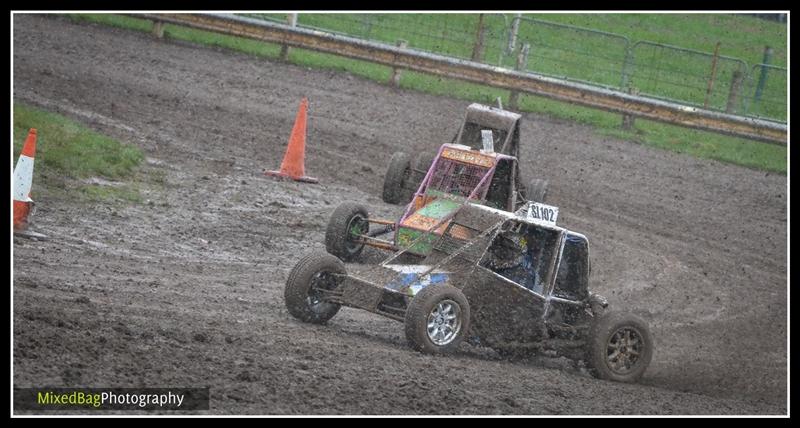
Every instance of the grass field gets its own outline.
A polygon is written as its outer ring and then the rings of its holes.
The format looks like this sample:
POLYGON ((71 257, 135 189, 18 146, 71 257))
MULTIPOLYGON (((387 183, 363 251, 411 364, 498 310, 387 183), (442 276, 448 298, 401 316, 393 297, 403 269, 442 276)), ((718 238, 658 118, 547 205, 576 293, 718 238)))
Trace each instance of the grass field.
MULTIPOLYGON (((608 32, 627 37, 633 41, 644 40, 673 45, 706 52, 713 52, 716 43, 721 42, 720 54, 740 58, 752 64, 761 62, 764 46, 768 45, 774 48, 773 64, 786 67, 787 54, 787 26, 783 24, 743 15, 722 14, 682 13, 639 14, 635 13, 608 13, 585 14, 539 13, 522 15, 525 17, 608 32)), ((455 56, 470 57, 478 21, 477 14, 312 14, 300 14, 299 24, 328 29, 338 32, 390 42, 402 39, 412 41, 411 45, 426 50, 436 51, 455 56)), ((507 41, 504 27, 509 24, 514 14, 507 14, 506 18, 494 14, 486 16, 484 24, 487 28, 487 44, 490 49, 504 48, 507 41)), ((285 19, 286 14, 246 14, 247 16, 260 17, 281 21, 285 19)), ((534 34, 524 24, 519 34, 534 34)), ((491 61, 498 57, 496 53, 486 55, 487 60, 491 61)))
POLYGON ((720 54, 740 58, 752 65, 761 62, 764 46, 768 45, 774 48, 773 63, 785 67, 787 63, 787 25, 744 15, 692 13, 628 14, 567 14, 549 13, 530 15, 533 17, 566 24, 592 28, 624 35, 633 40, 645 40, 679 46, 706 52, 713 52, 716 43, 721 42, 720 54))
POLYGON ((140 149, 134 146, 121 143, 106 136, 97 133, 61 115, 40 110, 15 101, 14 106, 14 160, 18 157, 30 128, 37 128, 37 142, 35 158, 33 197, 42 190, 53 192, 67 192, 76 190, 80 196, 93 200, 121 200, 138 202, 140 198, 135 184, 120 182, 113 186, 92 184, 86 184, 85 179, 94 177, 110 180, 123 180, 131 178, 144 157, 140 149))
POLYGON ((569 28, 532 21, 524 21, 520 29, 520 40, 533 46, 528 70, 546 74, 608 85, 617 88, 630 86, 645 94, 725 111, 736 73, 742 76, 729 112, 782 120, 786 119, 787 72, 771 68, 758 99, 754 97, 762 68, 752 66, 761 62, 765 45, 770 44, 776 53, 771 63, 785 65, 786 43, 786 26, 750 17, 703 15, 595 15, 586 21, 555 15, 546 18, 562 18, 568 23, 599 26, 614 32, 614 36, 602 33, 569 28), (733 28, 747 28, 754 20, 772 25, 774 31, 729 31, 733 28), (715 62, 712 54, 718 41, 720 57, 715 62), (626 64, 627 48, 631 50, 626 64), (762 41, 768 33, 770 41, 762 41))
MULTIPOLYGON (((620 130, 621 117, 618 115, 549 100, 545 98, 523 95, 520 100, 520 110, 538 112, 595 126, 600 133, 694 156, 708 158, 764 170, 786 173, 787 148, 642 120, 637 120, 633 131, 620 130)), ((499 95, 507 103, 509 91, 411 72, 405 72, 400 85, 405 88, 482 102, 493 102, 499 95)), ((166 25, 165 37, 227 48, 262 57, 277 58, 280 46, 170 25, 166 25)), ((370 79, 383 82, 387 81, 391 72, 388 67, 300 49, 292 49, 289 58, 290 62, 309 67, 337 69, 370 79)), ((468 57, 472 54, 460 41, 474 15, 435 15, 438 21, 451 16, 455 21, 448 23, 445 41, 450 44, 429 45, 455 56, 468 57)), ((314 22, 318 26, 326 23, 314 19, 337 23, 334 30, 354 32, 358 25, 364 26, 363 32, 378 40, 391 41, 395 34, 379 32, 374 22, 370 29, 351 15, 327 15, 311 14, 310 18, 301 16, 301 22, 314 22)), ((96 15, 70 15, 75 19, 105 24, 142 31, 150 31, 152 23, 139 19, 108 14, 96 15)), ((654 25, 647 28, 654 34, 662 34, 662 41, 678 43, 691 37, 682 34, 669 38, 670 33, 682 33, 669 26, 672 22, 668 20, 660 26, 654 25)), ((640 36, 643 30, 632 24, 618 23, 622 28, 637 29, 635 35, 640 36)), ((487 19, 487 26, 503 26, 502 22, 487 19)), ((755 18, 735 17, 745 22, 762 21, 755 18)), ((493 44, 487 43, 486 56, 492 54, 493 44)), ((445 28, 444 22, 432 21, 434 27, 445 28)), ((609 17, 605 25, 611 25, 614 21, 609 17)), ((692 16, 690 20, 698 20, 702 18, 692 16)), ((688 32, 693 27, 686 23, 688 32)), ((776 32, 775 39, 780 39, 780 34, 776 32)))

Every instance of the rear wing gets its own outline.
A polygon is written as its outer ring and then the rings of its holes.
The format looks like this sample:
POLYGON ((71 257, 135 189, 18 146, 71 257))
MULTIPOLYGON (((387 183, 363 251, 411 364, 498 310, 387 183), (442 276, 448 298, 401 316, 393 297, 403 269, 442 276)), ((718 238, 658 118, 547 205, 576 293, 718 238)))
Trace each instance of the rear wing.
POLYGON ((489 106, 474 103, 467 107, 465 121, 490 128, 512 131, 522 116, 520 114, 504 110, 489 106))
POLYGON ((480 133, 481 129, 491 129, 497 131, 495 149, 499 153, 518 157, 519 139, 519 123, 522 116, 516 113, 489 106, 474 103, 467 107, 464 121, 457 135, 455 142, 476 149, 482 148, 480 133))

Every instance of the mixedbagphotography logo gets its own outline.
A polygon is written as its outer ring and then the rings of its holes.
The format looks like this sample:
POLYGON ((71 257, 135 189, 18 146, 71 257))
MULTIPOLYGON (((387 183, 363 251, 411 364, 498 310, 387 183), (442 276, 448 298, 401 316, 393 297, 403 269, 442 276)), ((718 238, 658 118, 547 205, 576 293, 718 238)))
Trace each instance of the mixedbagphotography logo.
POLYGON ((53 388, 14 388, 14 409, 19 410, 141 410, 145 411, 182 410, 209 410, 209 388, 53 388))

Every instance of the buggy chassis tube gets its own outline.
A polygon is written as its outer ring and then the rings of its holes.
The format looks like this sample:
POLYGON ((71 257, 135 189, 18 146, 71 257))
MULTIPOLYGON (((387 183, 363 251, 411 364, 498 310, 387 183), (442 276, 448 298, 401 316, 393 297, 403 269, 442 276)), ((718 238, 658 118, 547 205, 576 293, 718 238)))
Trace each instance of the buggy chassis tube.
POLYGON ((377 219, 368 219, 367 218, 368 222, 377 224, 386 225, 394 225, 397 223, 396 222, 391 220, 377 219))
POLYGON ((374 247, 391 251, 396 251, 399 249, 390 241, 381 239, 366 235, 360 235, 353 241, 374 247))
POLYGON ((367 219, 368 222, 384 226, 364 234, 359 234, 354 240, 354 241, 377 248, 392 251, 397 251, 398 249, 393 242, 376 237, 392 231, 396 229, 396 223, 390 220, 376 219, 367 219))
POLYGON ((404 321, 404 309, 383 305, 381 301, 385 293, 397 293, 391 290, 387 290, 380 286, 364 279, 348 274, 335 274, 335 276, 341 279, 341 284, 333 291, 327 291, 324 299, 329 302, 345 306, 361 309, 402 322, 404 321))
MULTIPOLYGON (((326 294, 324 300, 346 306, 358 308, 402 322, 405 320, 405 308, 387 306, 382 300, 386 293, 404 295, 396 291, 387 289, 382 286, 350 274, 333 274, 342 281, 335 290, 319 290, 326 294)), ((458 250, 422 272, 415 275, 415 280, 444 265, 480 240, 486 235, 496 233, 497 229, 507 220, 504 219, 481 233, 458 250)), ((399 251, 380 265, 384 265, 403 251, 399 251)))
POLYGON ((384 227, 371 231, 366 235, 369 237, 374 237, 382 235, 392 231, 396 229, 395 228, 393 224, 391 225, 385 225, 384 227))

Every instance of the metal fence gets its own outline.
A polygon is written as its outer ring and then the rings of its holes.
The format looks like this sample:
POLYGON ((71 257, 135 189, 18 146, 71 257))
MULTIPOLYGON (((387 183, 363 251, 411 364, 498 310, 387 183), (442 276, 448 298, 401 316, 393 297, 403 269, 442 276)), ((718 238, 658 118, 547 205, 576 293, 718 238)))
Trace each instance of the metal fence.
POLYGON ((747 64, 740 59, 663 44, 644 41, 635 42, 632 48, 632 59, 631 86, 639 89, 641 94, 675 100, 688 104, 731 113, 740 113, 741 109, 739 102, 729 105, 728 101, 732 93, 735 97, 741 91, 742 77, 747 71, 747 64))
POLYGON ((638 117, 681 126, 743 137, 776 144, 786 144, 787 124, 724 113, 702 108, 687 108, 686 104, 666 101, 644 96, 628 94, 616 89, 565 80, 528 72, 511 72, 506 68, 461 59, 450 56, 393 46, 387 43, 351 37, 324 31, 293 26, 296 22, 296 15, 292 15, 292 25, 279 24, 258 19, 227 14, 137 14, 132 16, 153 21, 153 35, 160 38, 165 38, 164 25, 171 24, 281 45, 281 58, 285 60, 290 49, 297 48, 326 53, 390 67, 392 71, 390 82, 395 85, 398 70, 409 70, 438 78, 454 79, 500 89, 546 97, 579 105, 623 114, 626 119, 638 117))
POLYGON ((785 121, 787 117, 787 109, 785 92, 788 85, 788 68, 765 64, 756 64, 751 69, 747 77, 747 82, 744 96, 742 97, 743 107, 743 114, 751 116, 777 118, 785 121))
MULTIPOLYGON (((298 14, 297 26, 324 31, 347 36, 393 44, 406 40, 413 49, 498 65, 502 63, 507 50, 506 39, 509 32, 509 21, 507 16, 502 14, 409 14, 402 13, 387 14, 298 14)), ((242 14, 246 16, 281 22, 288 22, 287 14, 242 14)))
MULTIPOLYGON (((596 84, 609 87, 620 88, 625 86, 624 67, 627 49, 630 43, 627 37, 601 31, 525 17, 515 17, 514 21, 517 32, 516 37, 510 36, 511 40, 516 40, 514 47, 516 52, 527 44, 529 45, 526 70, 555 77, 596 84)), ((508 63, 503 65, 512 67, 517 64, 508 63)), ((514 58, 510 54, 509 59, 514 58)))
MULTIPOLYGON (((553 77, 637 93, 665 100, 722 112, 786 122, 788 69, 763 63, 751 67, 742 59, 647 41, 632 41, 623 35, 516 15, 500 14, 415 14, 411 13, 369 14, 310 14, 297 14, 296 26, 392 44, 404 41, 409 48, 509 68, 515 68, 553 77)), ((287 23, 288 14, 244 14, 250 17, 287 23)))

